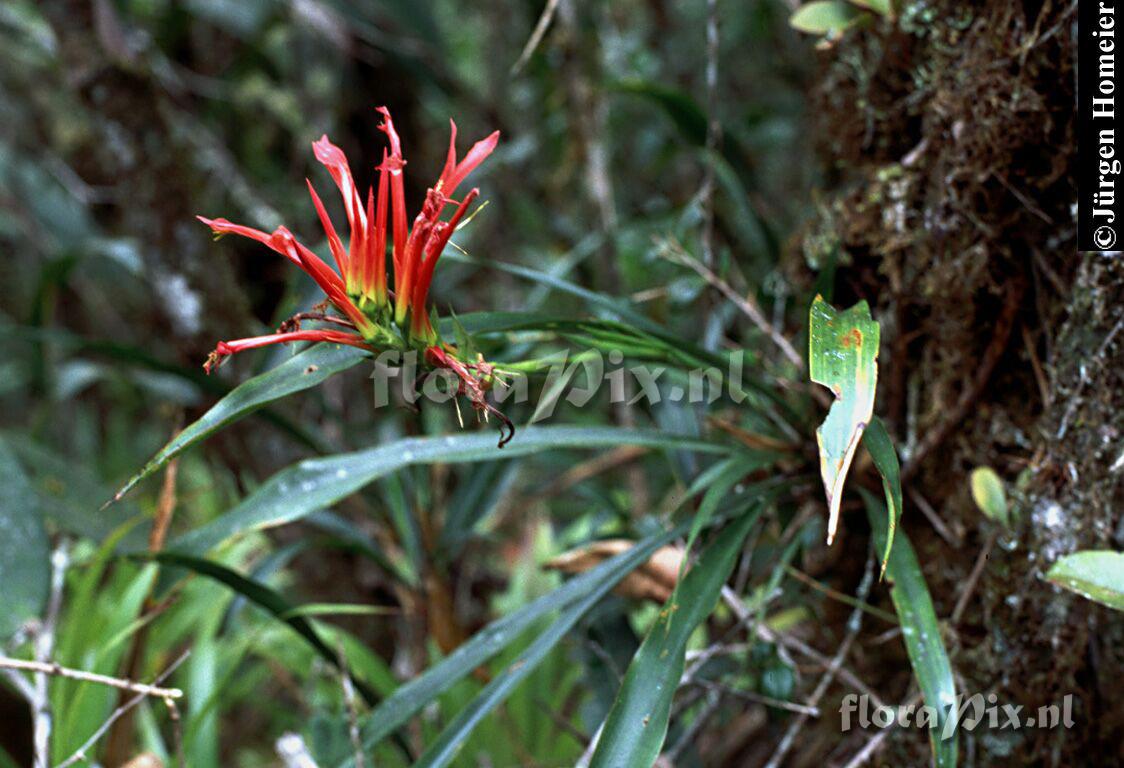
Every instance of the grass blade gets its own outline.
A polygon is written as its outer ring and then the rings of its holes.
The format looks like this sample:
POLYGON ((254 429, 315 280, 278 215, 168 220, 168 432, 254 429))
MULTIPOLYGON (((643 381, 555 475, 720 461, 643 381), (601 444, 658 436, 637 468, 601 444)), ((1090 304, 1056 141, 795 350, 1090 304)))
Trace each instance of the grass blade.
MULTIPOLYGON (((220 563, 173 551, 164 551, 136 557, 138 560, 151 559, 167 565, 180 567, 217 581, 271 614, 277 619, 287 624, 315 650, 317 654, 334 667, 339 667, 340 661, 336 651, 327 644, 306 617, 321 611, 322 605, 295 606, 276 591, 262 583, 246 577, 220 563)), ((357 680, 355 685, 370 705, 378 700, 378 696, 364 684, 357 680)))
POLYGON ((364 352, 354 348, 329 345, 317 345, 296 355, 273 369, 247 380, 221 399, 201 417, 182 431, 166 445, 114 495, 114 502, 121 498, 140 482, 160 469, 184 450, 267 404, 276 400, 317 385, 326 379, 357 364, 366 357, 364 352))
POLYGON ((884 576, 887 567, 896 530, 903 511, 903 500, 898 457, 889 434, 881 420, 874 416, 863 435, 863 441, 882 477, 883 487, 887 503, 887 528, 888 532, 881 562, 880 579, 884 576))
POLYGON ((733 567, 746 536, 758 516, 755 512, 737 518, 702 555, 696 565, 690 569, 660 614, 634 657, 603 728, 601 738, 591 764, 592 768, 603 768, 651 766, 658 757, 667 733, 672 701, 684 669, 686 646, 691 633, 709 616, 733 567))
MULTIPOLYGON (((937 768, 954 768, 957 763, 958 741, 951 710, 956 706, 956 690, 951 666, 928 588, 912 545, 903 531, 899 531, 897 544, 891 552, 886 572, 891 588, 891 598, 899 618, 906 649, 925 703, 937 712, 936 722, 930 729, 930 741, 937 768)), ((876 546, 885 550, 887 539, 887 514, 883 504, 870 494, 862 491, 876 546)))
POLYGON ((335 503, 372 482, 410 465, 506 460, 550 450, 617 447, 621 445, 643 445, 723 453, 727 449, 716 444, 649 431, 604 427, 548 426, 523 428, 508 446, 501 450, 496 448, 496 436, 490 432, 463 433, 454 435, 404 439, 366 450, 302 461, 277 473, 235 508, 199 529, 182 537, 172 545, 172 550, 199 555, 232 536, 250 530, 259 530, 291 522, 335 503))
POLYGON ((441 765, 455 753, 455 735, 464 736, 507 693, 588 609, 630 572, 641 565, 660 547, 687 531, 684 523, 673 530, 648 537, 630 549, 569 581, 553 592, 490 624, 440 662, 418 677, 402 686, 369 715, 363 728, 364 748, 371 749, 404 724, 427 704, 506 647, 543 616, 556 610, 564 610, 564 614, 526 651, 518 662, 493 679, 470 708, 461 713, 427 754, 431 765, 441 765))
POLYGON ((151 559, 167 565, 180 567, 215 580, 286 623, 326 660, 336 664, 336 654, 321 638, 299 609, 271 588, 262 583, 246 577, 220 563, 172 551, 163 551, 139 559, 151 559))

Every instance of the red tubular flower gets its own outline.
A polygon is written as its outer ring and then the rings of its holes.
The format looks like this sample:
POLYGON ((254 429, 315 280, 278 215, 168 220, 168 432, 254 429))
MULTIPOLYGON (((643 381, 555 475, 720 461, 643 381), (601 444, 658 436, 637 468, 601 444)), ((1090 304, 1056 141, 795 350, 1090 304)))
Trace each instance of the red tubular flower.
MULTIPOLYGON (((342 318, 315 313, 298 315, 276 334, 220 343, 205 365, 208 372, 225 357, 243 350, 292 341, 323 341, 372 349, 389 347, 427 349, 440 343, 426 304, 436 262, 479 192, 475 188, 466 195, 446 222, 440 218, 459 184, 492 153, 499 139, 499 131, 473 145, 464 159, 457 163, 455 123, 451 122, 451 138, 445 166, 435 186, 428 190, 422 209, 408 228, 405 198, 401 141, 386 107, 377 110, 385 117, 380 129, 387 135, 390 146, 379 167, 378 190, 368 189, 365 206, 343 151, 323 136, 311 146, 317 160, 326 167, 340 193, 350 232, 346 249, 311 181, 307 181, 309 193, 326 236, 338 273, 281 227, 270 234, 221 219, 198 218, 217 235, 234 234, 254 239, 289 259, 313 278, 342 318), (392 259, 395 285, 394 308, 390 311, 386 259, 389 214, 391 218, 392 259), (350 330, 299 329, 301 318, 340 325, 350 330)), ((447 367, 452 358, 445 353, 427 356, 431 362, 447 367)), ((456 371, 470 377, 472 366, 462 366, 456 371)))
POLYGON ((298 330, 242 339, 228 342, 221 341, 203 366, 208 375, 227 356, 243 351, 279 343, 302 341, 325 342, 349 345, 369 349, 369 345, 359 336, 353 333, 320 329, 313 330, 298 330))
POLYGON ((418 338, 424 338, 431 344, 436 342, 436 334, 430 323, 429 315, 423 310, 426 305, 428 292, 437 260, 466 212, 478 195, 480 190, 474 188, 464 199, 448 222, 438 222, 432 230, 424 252, 424 261, 419 266, 419 270, 412 288, 411 306, 423 309, 413 313, 411 317, 411 335, 418 338))
MULTIPOLYGON (((391 143, 390 154, 382 165, 390 175, 393 218, 395 285, 395 322, 406 331, 412 341, 428 344, 436 344, 437 336, 430 323, 428 310, 425 304, 435 265, 456 226, 477 194, 469 194, 449 222, 441 222, 440 217, 459 184, 494 151, 499 139, 498 130, 474 145, 459 164, 456 153, 456 124, 451 120, 451 138, 445 166, 437 184, 428 190, 422 209, 414 221, 413 227, 407 231, 402 169, 405 164, 401 150, 401 142, 387 107, 380 107, 378 111, 385 117, 381 127, 391 143)), ((380 217, 379 225, 385 228, 384 220, 380 217)))

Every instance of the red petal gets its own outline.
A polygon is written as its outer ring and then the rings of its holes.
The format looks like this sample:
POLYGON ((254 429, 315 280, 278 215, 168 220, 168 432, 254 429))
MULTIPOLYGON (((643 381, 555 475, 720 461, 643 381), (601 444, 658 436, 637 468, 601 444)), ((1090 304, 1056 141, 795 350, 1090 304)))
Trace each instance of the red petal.
POLYGON ((294 259, 283 250, 276 248, 272 239, 272 235, 253 228, 232 223, 224 218, 210 219, 197 215, 197 219, 212 229, 216 235, 233 234, 249 238, 265 244, 273 250, 291 259, 296 264, 300 265, 299 259, 294 259))
POLYGON ((500 131, 495 131, 488 137, 475 143, 463 160, 458 164, 447 177, 443 174, 442 178, 444 194, 452 196, 457 186, 494 151, 499 139, 500 131))
POLYGON ((282 343, 306 341, 335 343, 370 349, 369 345, 358 335, 346 332, 322 329, 312 329, 273 334, 230 341, 220 341, 203 366, 208 374, 226 357, 247 350, 282 343))
POLYGON ((439 183, 444 187, 448 185, 448 180, 455 170, 456 166, 456 152, 455 145, 457 130, 455 122, 450 118, 451 133, 449 146, 446 163, 441 174, 439 183))
MULTIPOLYGON (((396 319, 401 323, 404 319, 406 309, 411 307, 410 301, 424 247, 429 238, 436 216, 428 202, 415 219, 414 224, 404 250, 400 265, 396 264, 395 282, 396 296, 396 319)), ((430 195, 434 194, 431 189, 430 195)))
POLYGON ((383 115, 385 119, 383 123, 379 126, 380 130, 387 134, 391 144, 391 155, 401 158, 402 154, 400 139, 394 127, 390 113, 387 107, 383 106, 377 108, 377 111, 383 115))
POLYGON ((390 174, 393 229, 393 259, 396 272, 396 281, 401 270, 408 234, 408 221, 405 203, 403 169, 405 161, 402 155, 400 139, 395 129, 388 109, 384 106, 377 109, 385 118, 379 128, 388 136, 391 146, 390 157, 385 157, 382 165, 390 174))
POLYGON ((412 306, 415 312, 424 312, 428 292, 436 264, 451 236, 469 208, 479 194, 479 190, 474 188, 464 199, 448 222, 440 222, 433 230, 426 245, 424 262, 420 266, 413 288, 412 306))
POLYGON ((336 231, 322 202, 310 181, 306 179, 310 195, 328 239, 330 249, 341 274, 348 275, 348 255, 345 251, 336 231))
POLYGON ((367 224, 361 198, 355 185, 346 157, 341 149, 332 144, 326 135, 312 145, 315 156, 328 170, 340 191, 350 228, 350 253, 353 257, 357 255, 366 234, 367 224))
MULTIPOLYGON (((386 246, 387 224, 388 190, 388 170, 380 166, 377 206, 375 217, 374 268, 373 280, 375 289, 385 294, 387 284, 386 271, 386 246)), ((387 155, 384 150, 384 163, 387 155)))
POLYGON ((317 283, 336 307, 342 312, 360 329, 370 327, 370 322, 360 310, 349 299, 339 276, 311 251, 297 242, 286 228, 281 227, 273 234, 274 248, 283 250, 292 258, 296 259, 302 267, 317 283))

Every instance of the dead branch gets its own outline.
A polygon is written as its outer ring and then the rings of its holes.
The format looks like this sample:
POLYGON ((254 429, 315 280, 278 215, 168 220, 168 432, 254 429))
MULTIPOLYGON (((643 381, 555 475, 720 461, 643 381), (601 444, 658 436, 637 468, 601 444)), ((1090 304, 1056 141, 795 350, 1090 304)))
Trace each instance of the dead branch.
MULTIPOLYGON (((87 760, 87 754, 94 744, 122 717, 134 708, 150 694, 143 692, 137 692, 135 696, 119 706, 109 717, 72 755, 62 762, 55 768, 66 768, 79 762, 87 760)), ((169 690, 183 695, 178 689, 162 689, 157 687, 173 673, 190 655, 190 650, 182 654, 163 672, 156 678, 150 688, 157 691, 169 690)), ((166 703, 173 714, 173 720, 176 724, 177 732, 177 753, 179 757, 179 764, 183 766, 182 750, 179 746, 180 742, 178 731, 178 712, 172 698, 164 698, 166 703)))
POLYGON ((28 671, 41 675, 53 676, 104 685, 123 690, 164 699, 178 699, 183 697, 183 691, 175 688, 166 688, 61 666, 57 663, 26 660, 0 656, 0 668, 28 671))

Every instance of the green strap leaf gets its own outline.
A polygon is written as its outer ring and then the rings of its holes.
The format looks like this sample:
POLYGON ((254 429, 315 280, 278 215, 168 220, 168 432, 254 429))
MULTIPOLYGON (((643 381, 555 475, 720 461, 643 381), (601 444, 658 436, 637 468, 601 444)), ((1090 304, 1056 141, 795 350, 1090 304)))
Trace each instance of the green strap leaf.
POLYGON ((477 259, 462 253, 451 252, 442 256, 445 260, 465 263, 502 271, 549 287, 571 295, 586 302, 588 306, 605 311, 632 325, 647 330, 659 330, 659 325, 634 308, 632 301, 583 287, 558 275, 517 264, 491 259, 477 259))
POLYGON ((221 399, 200 418, 182 431, 165 446, 115 494, 114 501, 121 498, 140 482, 160 469, 183 451, 225 427, 271 402, 317 385, 326 379, 357 364, 367 356, 364 352, 353 347, 330 345, 317 345, 298 354, 272 369, 244 382, 221 399))
POLYGON ((334 664, 338 661, 336 654, 323 640, 297 607, 271 588, 260 582, 249 578, 218 562, 196 557, 173 551, 164 551, 136 557, 138 559, 151 559, 167 565, 181 567, 219 582, 286 623, 326 660, 334 664))
POLYGON ((652 431, 622 429, 613 427, 533 426, 521 429, 513 441, 501 450, 496 447, 496 435, 490 431, 405 439, 362 451, 305 460, 278 472, 236 507, 204 526, 174 542, 171 549, 198 555, 231 537, 247 531, 264 529, 291 522, 333 504, 380 478, 411 465, 505 460, 551 450, 601 448, 636 445, 714 452, 723 452, 729 449, 716 444, 652 431))
POLYGON ((704 553, 683 579, 677 590, 662 610, 630 664, 620 690, 607 718, 590 768, 604 768, 652 766, 658 757, 667 733, 672 700, 684 669, 687 642, 691 634, 713 610, 723 585, 731 572, 750 528, 757 518, 756 511, 736 519, 704 553))
POLYGON ((645 562, 656 550, 687 530, 684 523, 672 530, 653 535, 639 542, 633 547, 564 584, 553 592, 491 623, 441 661, 410 682, 404 684, 369 714, 362 727, 362 742, 370 750, 403 725, 426 705, 501 651, 544 616, 558 609, 564 612, 521 656, 519 660, 495 677, 478 696, 445 730, 423 758, 423 764, 444 765, 455 755, 456 747, 488 711, 492 710, 542 659, 588 610, 630 572, 645 562))
POLYGON ((1081 595, 1086 598, 1118 610, 1124 610, 1124 552, 1088 550, 1078 552, 1059 559, 1049 570, 1046 577, 1051 582, 1081 595))
POLYGON ((887 505, 887 536, 880 569, 880 580, 885 574, 896 530, 903 511, 903 498, 898 457, 889 434, 881 420, 876 415, 871 421, 863 436, 863 443, 866 447, 882 477, 882 482, 887 505))
MULTIPOLYGON (((956 768, 958 745, 955 718, 951 715, 956 703, 956 690, 952 669, 928 588, 912 545, 904 531, 899 531, 897 544, 890 554, 886 574, 891 586, 891 598, 899 618, 906 650, 925 703, 936 711, 937 719, 930 729, 930 742, 937 768, 956 768)), ((887 513, 881 502, 865 491, 861 491, 865 504, 876 546, 885 550, 887 543, 887 513)))
POLYGON ((13 452, 4 440, 0 439, 0 641, 5 640, 17 631, 24 622, 42 613, 48 596, 50 575, 50 561, 49 542, 40 513, 37 495, 13 452))
POLYGON ((816 432, 820 457, 821 473, 829 507, 828 544, 832 542, 837 528, 843 487, 852 461, 865 429, 872 417, 877 380, 877 358, 880 342, 880 326, 871 317, 867 303, 861 301, 846 311, 839 312, 817 295, 810 309, 809 368, 811 380, 828 388, 835 398, 826 419, 816 432))
MULTIPOLYGON (((156 553, 134 556, 140 560, 150 559, 167 565, 181 567, 219 582, 287 624, 316 651, 318 655, 335 667, 340 667, 338 654, 325 642, 306 616, 324 612, 320 603, 297 607, 267 585, 249 578, 220 563, 174 551, 163 551, 156 553)), ((360 681, 355 681, 357 688, 369 704, 378 700, 378 696, 360 681)))

